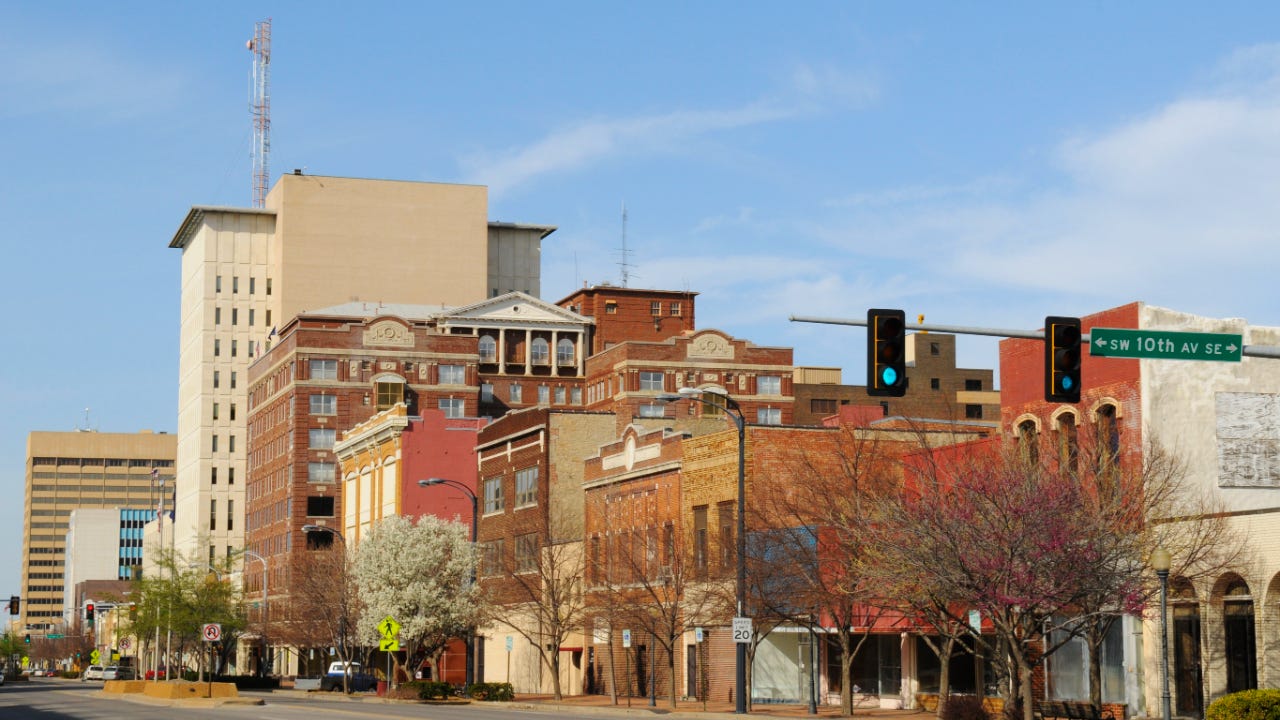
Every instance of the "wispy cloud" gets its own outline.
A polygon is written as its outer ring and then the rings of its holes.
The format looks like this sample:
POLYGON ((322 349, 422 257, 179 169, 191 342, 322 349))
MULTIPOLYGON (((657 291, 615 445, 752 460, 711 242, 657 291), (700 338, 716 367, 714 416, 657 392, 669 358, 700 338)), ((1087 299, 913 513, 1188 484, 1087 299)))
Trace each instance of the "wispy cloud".
POLYGON ((0 106, 0 118, 70 115, 89 121, 120 121, 135 118, 172 103, 183 82, 182 75, 167 64, 149 65, 83 42, 29 44, 10 37, 0 44, 0 106))

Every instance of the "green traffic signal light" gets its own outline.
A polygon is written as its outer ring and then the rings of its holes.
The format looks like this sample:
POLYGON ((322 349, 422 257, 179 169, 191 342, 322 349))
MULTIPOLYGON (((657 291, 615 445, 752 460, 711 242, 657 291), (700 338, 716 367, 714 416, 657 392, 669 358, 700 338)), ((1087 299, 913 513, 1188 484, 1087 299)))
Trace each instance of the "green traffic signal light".
POLYGON ((1082 385, 1082 335, 1080 318, 1050 316, 1045 318, 1045 399, 1049 402, 1079 403, 1082 385))
POLYGON ((905 348, 905 311, 894 309, 870 309, 867 313, 867 394, 873 396, 903 397, 907 388, 905 348))

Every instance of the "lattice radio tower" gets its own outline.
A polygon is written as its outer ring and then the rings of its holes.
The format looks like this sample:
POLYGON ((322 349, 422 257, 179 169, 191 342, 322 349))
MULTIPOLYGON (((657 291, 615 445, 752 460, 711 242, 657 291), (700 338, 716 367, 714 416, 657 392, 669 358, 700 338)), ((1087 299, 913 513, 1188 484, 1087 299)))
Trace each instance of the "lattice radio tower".
POLYGON ((255 23, 255 36, 246 43, 248 48, 254 55, 251 76, 250 105, 254 134, 252 154, 253 176, 253 207, 263 207, 268 189, 269 176, 270 132, 270 95, 271 19, 255 23))

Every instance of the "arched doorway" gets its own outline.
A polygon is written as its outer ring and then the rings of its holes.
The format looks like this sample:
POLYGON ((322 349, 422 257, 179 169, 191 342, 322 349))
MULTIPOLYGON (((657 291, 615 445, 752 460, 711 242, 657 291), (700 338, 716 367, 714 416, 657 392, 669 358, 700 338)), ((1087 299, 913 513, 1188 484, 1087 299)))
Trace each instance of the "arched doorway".
POLYGON ((1176 715, 1183 717, 1203 717, 1203 690, 1200 647, 1201 635, 1199 606, 1194 589, 1186 578, 1176 577, 1170 582, 1170 600, 1172 605, 1173 679, 1176 715))
POLYGON ((1257 688, 1257 657, 1253 599, 1248 584, 1239 575, 1222 579, 1225 584, 1222 590, 1223 608, 1223 631, 1226 677, 1226 692, 1231 693, 1257 688))

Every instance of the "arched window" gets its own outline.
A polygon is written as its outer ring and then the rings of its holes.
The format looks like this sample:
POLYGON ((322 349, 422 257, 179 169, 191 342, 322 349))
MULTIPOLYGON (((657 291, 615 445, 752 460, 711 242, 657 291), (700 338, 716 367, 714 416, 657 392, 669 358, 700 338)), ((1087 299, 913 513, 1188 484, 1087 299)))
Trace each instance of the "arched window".
POLYGON ((1021 452, 1024 458, 1029 464, 1034 465, 1039 462, 1038 429, 1034 420, 1028 419, 1018 424, 1018 439, 1021 452))
POLYGON ((482 335, 479 339, 478 349, 480 361, 491 363, 497 361, 497 343, 494 337, 487 335, 482 335))
POLYGON ((537 365, 545 365, 549 364, 549 344, 547 340, 543 338, 534 338, 531 345, 531 354, 530 359, 532 364, 537 365))
POLYGON ((557 365, 569 365, 571 366, 575 364, 575 349, 573 341, 567 338, 559 340, 557 344, 557 365))
POLYGON ((1078 443, 1076 417, 1073 413, 1063 413, 1058 417, 1056 426, 1058 451, 1058 461, 1061 469, 1074 476, 1078 471, 1078 443))
POLYGON ((1230 581, 1224 591, 1223 620, 1223 630, 1227 676, 1227 693, 1233 693, 1257 688, 1256 648, 1254 606, 1248 585, 1243 579, 1237 577, 1230 581))
POLYGON ((1097 470, 1100 474, 1113 472, 1119 468, 1120 444, 1120 433, 1116 405, 1106 404, 1099 407, 1096 412, 1095 429, 1095 441, 1097 445, 1097 470))

